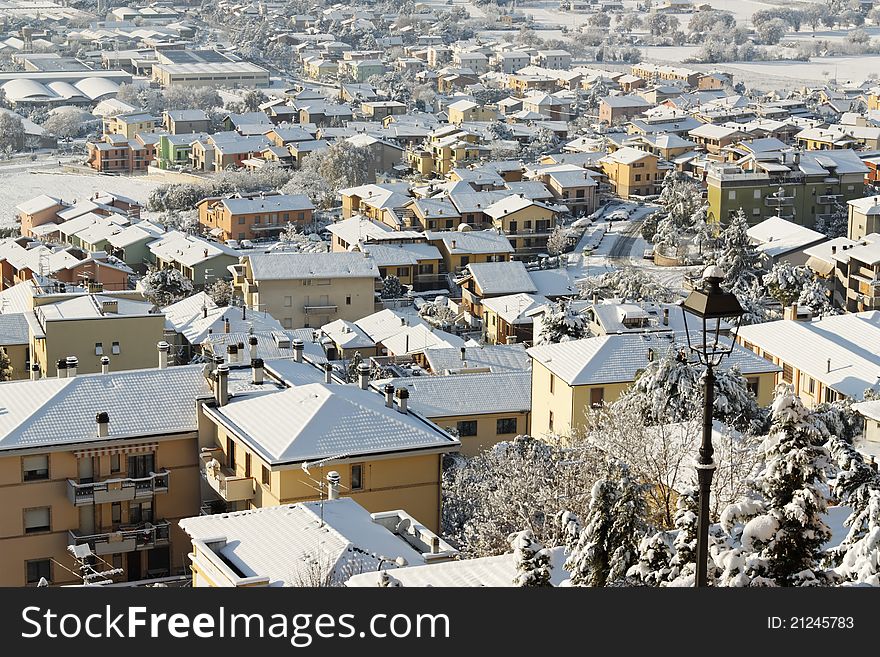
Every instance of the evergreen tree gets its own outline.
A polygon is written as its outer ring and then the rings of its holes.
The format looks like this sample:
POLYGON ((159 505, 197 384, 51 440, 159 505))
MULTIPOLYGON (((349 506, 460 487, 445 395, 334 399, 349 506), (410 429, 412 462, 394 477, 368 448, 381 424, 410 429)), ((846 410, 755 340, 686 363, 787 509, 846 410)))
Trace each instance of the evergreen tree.
POLYGON ((397 299, 403 297, 403 287, 399 278, 396 276, 389 274, 384 278, 383 283, 382 290, 380 294, 381 298, 386 299, 397 299))
POLYGON ((12 379, 13 373, 13 369, 11 361, 5 349, 5 348, 0 347, 0 381, 8 381, 12 379))
POLYGON ((768 273, 763 276, 762 281, 770 296, 777 300, 783 306, 788 306, 799 299, 803 290, 814 279, 811 271, 805 266, 796 266, 784 260, 776 263, 768 273))
POLYGON ((551 302, 541 319, 541 331, 537 344, 552 344, 590 337, 591 333, 587 324, 587 318, 573 309, 571 303, 563 300, 558 302, 551 302))
POLYGON ((550 553, 535 538, 531 530, 525 530, 513 534, 509 537, 509 541, 514 550, 514 560, 516 567, 516 574, 513 580, 514 584, 521 587, 545 587, 550 586, 551 572, 550 553))
POLYGON ((356 351, 354 355, 349 359, 346 370, 346 381, 350 383, 356 383, 359 379, 359 367, 364 361, 362 356, 359 351, 356 351))
POLYGON ((192 281, 184 276, 179 270, 169 268, 153 270, 146 275, 139 283, 143 296, 157 307, 163 307, 184 299, 192 293, 193 289, 192 281))
POLYGON ((640 541, 638 562, 629 569, 628 576, 638 579, 641 583, 651 586, 663 586, 669 581, 672 570, 671 561, 673 557, 672 544, 672 532, 661 531, 645 537, 640 541))
POLYGON ((674 555, 670 562, 671 568, 670 581, 679 578, 685 578, 695 574, 699 511, 699 490, 695 487, 690 487, 682 491, 677 501, 677 509, 674 519, 674 523, 677 530, 673 544, 674 555))
POLYGON ((745 213, 741 209, 736 212, 720 235, 721 249, 715 264, 721 267, 725 274, 724 287, 738 295, 748 295, 751 291, 753 286, 764 272, 764 256, 756 248, 747 234, 749 226, 745 213))
POLYGON ((814 276, 803 287, 797 299, 797 303, 799 307, 808 308, 812 313, 814 317, 820 317, 837 312, 831 303, 830 294, 827 284, 818 277, 814 276))
POLYGON ((875 587, 880 586, 880 490, 872 490, 868 499, 861 523, 865 528, 860 538, 849 544, 842 555, 841 562, 833 571, 836 575, 846 581, 869 585, 875 587))

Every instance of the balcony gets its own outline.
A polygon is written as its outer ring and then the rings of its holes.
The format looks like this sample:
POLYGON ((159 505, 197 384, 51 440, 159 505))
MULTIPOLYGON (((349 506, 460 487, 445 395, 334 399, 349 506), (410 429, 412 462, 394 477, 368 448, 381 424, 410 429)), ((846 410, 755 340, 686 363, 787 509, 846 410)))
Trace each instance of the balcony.
POLYGON ((842 196, 839 194, 826 194, 817 196, 817 203, 821 205, 829 205, 838 203, 838 199, 842 196))
POLYGON ((68 531, 68 545, 79 545, 88 544, 93 553, 100 555, 117 554, 142 550, 146 550, 169 545, 170 539, 170 523, 165 520, 160 520, 153 523, 144 523, 134 526, 124 526, 114 531, 85 535, 72 531, 68 531))
POLYGON ((303 306, 303 309, 306 314, 315 313, 323 314, 326 313, 336 313, 338 308, 337 305, 331 304, 308 304, 303 306))
POLYGON ((164 469, 157 473, 150 473, 148 477, 110 479, 95 483, 78 483, 68 478, 68 498, 74 506, 88 506, 98 504, 152 499, 155 494, 167 492, 169 483, 169 471, 164 469))
POLYGON ((777 197, 770 195, 764 198, 765 207, 772 207, 774 208, 782 206, 794 206, 794 197, 777 197))
POLYGON ((254 493, 254 477, 240 477, 227 467, 222 466, 215 457, 222 454, 220 449, 203 449, 200 455, 202 462, 202 472, 209 486, 226 502, 233 502, 253 499, 254 493))

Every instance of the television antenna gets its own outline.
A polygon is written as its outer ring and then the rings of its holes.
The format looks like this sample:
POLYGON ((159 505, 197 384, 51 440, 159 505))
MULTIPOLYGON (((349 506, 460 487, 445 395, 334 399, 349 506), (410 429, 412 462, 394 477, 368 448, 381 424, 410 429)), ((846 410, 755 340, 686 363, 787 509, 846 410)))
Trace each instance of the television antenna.
POLYGON ((350 453, 342 453, 313 462, 304 461, 300 466, 313 484, 311 487, 319 492, 320 514, 320 526, 324 526, 324 492, 326 484, 324 469, 327 464, 350 457, 350 453), (316 479, 311 475, 310 468, 320 467, 320 479, 316 479))

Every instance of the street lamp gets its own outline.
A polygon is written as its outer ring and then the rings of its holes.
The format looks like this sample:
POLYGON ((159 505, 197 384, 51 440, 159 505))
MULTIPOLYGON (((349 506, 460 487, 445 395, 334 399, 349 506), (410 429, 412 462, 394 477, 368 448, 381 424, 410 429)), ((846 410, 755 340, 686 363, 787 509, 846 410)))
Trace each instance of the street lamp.
POLYGON ((699 516, 695 587, 708 587, 707 574, 710 490, 715 467, 713 459, 712 428, 715 377, 714 368, 718 366, 723 358, 732 352, 739 327, 744 312, 735 295, 724 290, 719 286, 725 275, 719 266, 713 265, 704 269, 701 289, 693 289, 683 304, 684 324, 689 350, 697 355, 701 364, 706 368, 703 376, 704 392, 703 425, 702 439, 697 467, 700 511, 699 516), (700 320, 701 341, 692 341, 688 325, 688 313, 700 320), (721 330, 729 326, 732 334, 729 339, 722 341, 721 330))

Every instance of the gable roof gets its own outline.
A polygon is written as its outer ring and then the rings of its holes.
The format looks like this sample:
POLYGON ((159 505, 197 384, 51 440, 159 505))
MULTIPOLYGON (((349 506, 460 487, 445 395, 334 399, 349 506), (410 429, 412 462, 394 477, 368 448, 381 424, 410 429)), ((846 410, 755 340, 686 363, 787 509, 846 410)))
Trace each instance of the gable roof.
POLYGON ((251 254, 247 256, 253 272, 254 280, 260 281, 275 280, 292 280, 316 278, 379 278, 379 273, 375 261, 361 253, 303 253, 280 252, 272 253, 251 254))
POLYGON ((537 287, 527 271, 523 262, 519 261, 509 261, 505 262, 469 263, 466 268, 475 281, 484 296, 492 295, 497 296, 522 292, 529 293, 537 293, 537 287))

